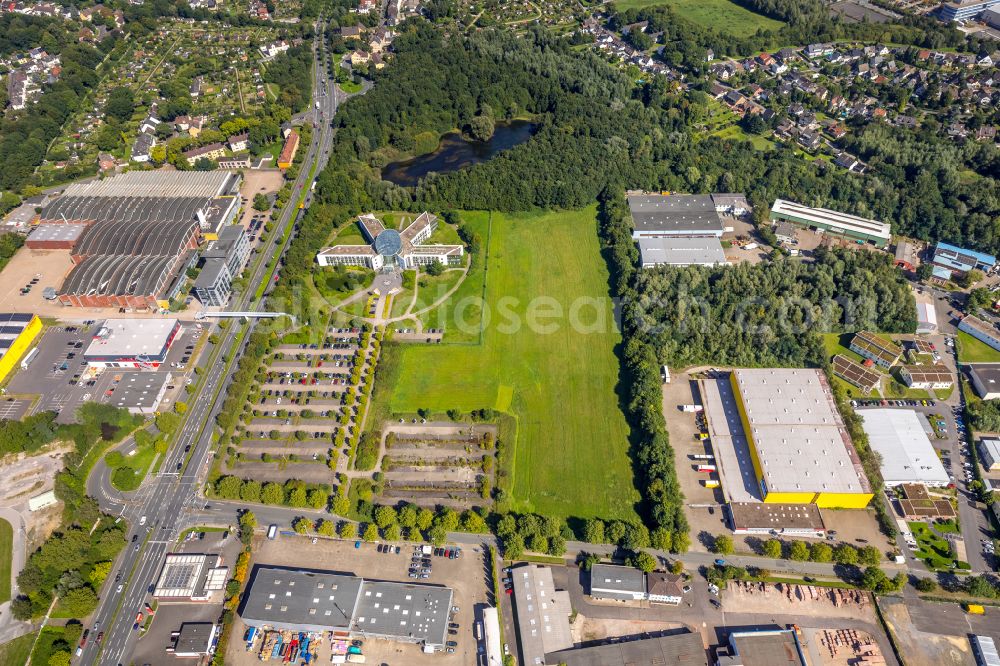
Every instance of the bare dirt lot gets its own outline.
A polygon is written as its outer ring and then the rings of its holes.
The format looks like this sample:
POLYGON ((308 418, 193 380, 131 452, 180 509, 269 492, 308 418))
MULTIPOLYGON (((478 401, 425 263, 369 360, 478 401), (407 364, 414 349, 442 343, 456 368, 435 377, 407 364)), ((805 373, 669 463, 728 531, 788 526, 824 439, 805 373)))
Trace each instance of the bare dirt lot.
POLYGON ((731 582, 724 592, 724 602, 726 607, 740 613, 798 614, 804 617, 819 617, 828 618, 841 617, 878 623, 868 593, 852 590, 801 585, 731 582))
MULTIPOLYGON (((487 601, 487 569, 484 553, 468 547, 458 559, 433 558, 432 574, 425 584, 448 586, 454 590, 453 604, 460 609, 454 620, 460 627, 458 635, 447 637, 459 643, 455 654, 424 654, 418 645, 380 640, 365 640, 363 649, 368 663, 396 666, 464 666, 475 663, 477 650, 472 631, 474 621, 481 619, 482 609, 487 601)), ((400 544, 401 554, 379 554, 374 544, 364 543, 356 550, 353 542, 322 538, 314 545, 305 537, 282 536, 273 542, 262 538, 255 546, 252 565, 263 564, 331 570, 379 580, 413 582, 406 576, 413 544, 400 544)), ((260 663, 256 654, 246 652, 244 643, 234 637, 241 637, 246 628, 238 618, 226 657, 226 665, 249 666, 260 663)), ((330 663, 329 641, 324 641, 316 663, 330 663)))
POLYGON ((898 645, 906 645, 906 663, 910 666, 972 666, 977 663, 966 636, 955 636, 929 633, 919 630, 912 621, 909 609, 902 599, 886 597, 880 600, 879 604, 888 627, 898 645))
POLYGON ((649 633, 685 628, 684 624, 654 620, 602 619, 589 618, 578 612, 571 628, 572 639, 575 644, 604 640, 611 637, 626 637, 649 633))
POLYGON ((69 310, 55 301, 48 301, 43 298, 43 291, 47 287, 58 289, 73 266, 69 250, 36 250, 21 248, 9 262, 0 274, 0 311, 9 312, 31 312, 44 316, 73 316, 77 318, 87 318, 92 316, 80 310, 69 310), (21 295, 20 290, 36 277, 40 278, 27 295, 21 295))

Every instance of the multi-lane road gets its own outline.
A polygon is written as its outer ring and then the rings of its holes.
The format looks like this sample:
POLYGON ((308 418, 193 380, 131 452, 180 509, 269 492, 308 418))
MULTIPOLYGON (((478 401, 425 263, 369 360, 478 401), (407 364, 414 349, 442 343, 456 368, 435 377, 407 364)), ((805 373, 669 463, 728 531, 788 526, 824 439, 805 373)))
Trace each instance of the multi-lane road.
MULTIPOLYGON (((99 502, 104 511, 124 517, 130 527, 128 544, 116 563, 114 578, 107 582, 92 622, 90 638, 79 660, 80 664, 128 664, 139 634, 132 629, 136 614, 142 611, 171 544, 189 521, 189 515, 202 504, 198 492, 210 464, 213 447, 214 419, 221 407, 230 378, 228 371, 245 349, 233 349, 240 340, 244 346, 255 324, 254 320, 242 325, 233 324, 219 333, 220 339, 201 362, 204 370, 184 423, 156 477, 151 478, 132 496, 126 497, 111 488, 106 475, 96 473, 88 485, 88 490, 99 502), (103 630, 105 638, 99 643, 95 638, 103 630), (224 362, 222 356, 229 351, 230 363, 224 362)), ((317 126, 293 187, 290 205, 284 211, 271 237, 265 242, 244 295, 234 301, 230 309, 237 311, 257 311, 263 309, 263 300, 255 297, 256 287, 273 283, 277 263, 269 261, 275 252, 283 253, 287 246, 283 233, 293 222, 298 210, 294 203, 305 197, 306 206, 311 201, 310 178, 324 167, 332 147, 333 136, 330 122, 337 110, 339 94, 328 67, 323 36, 325 25, 319 24, 314 44, 314 102, 311 115, 317 126)))

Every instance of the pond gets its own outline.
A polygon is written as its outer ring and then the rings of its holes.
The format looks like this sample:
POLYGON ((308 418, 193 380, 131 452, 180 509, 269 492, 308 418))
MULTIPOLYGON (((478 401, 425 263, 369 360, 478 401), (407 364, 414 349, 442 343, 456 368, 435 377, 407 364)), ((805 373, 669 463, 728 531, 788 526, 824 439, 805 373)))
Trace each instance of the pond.
POLYGON ((454 171, 486 161, 500 152, 511 148, 527 140, 534 132, 536 125, 527 121, 519 120, 508 123, 497 124, 492 138, 488 141, 482 142, 468 139, 458 132, 452 132, 443 136, 436 151, 409 159, 388 164, 382 171, 382 179, 406 187, 416 186, 418 181, 433 172, 446 173, 454 171))

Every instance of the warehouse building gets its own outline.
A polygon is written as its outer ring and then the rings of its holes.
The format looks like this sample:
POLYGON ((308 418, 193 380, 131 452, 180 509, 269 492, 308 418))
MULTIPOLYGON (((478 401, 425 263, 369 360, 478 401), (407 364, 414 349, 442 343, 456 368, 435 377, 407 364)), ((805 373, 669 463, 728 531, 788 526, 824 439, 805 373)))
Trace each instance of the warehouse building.
POLYGON ((938 322, 936 310, 933 303, 921 302, 916 303, 917 317, 917 325, 916 334, 931 334, 937 332, 938 326, 938 322))
POLYGON ((209 655, 213 652, 219 631, 219 626, 211 622, 191 622, 182 624, 178 632, 171 637, 173 641, 172 645, 167 648, 167 652, 179 658, 197 658, 209 655))
POLYGON ((805 227, 863 242, 869 242, 880 248, 886 247, 891 239, 890 225, 861 217, 822 208, 812 208, 793 202, 780 199, 776 199, 771 209, 771 222, 787 221, 805 227))
POLYGON ((242 180, 239 174, 224 172, 135 171, 122 174, 106 179, 68 186, 62 195, 51 201, 42 211, 39 223, 76 223, 89 224, 112 221, 134 224, 147 221, 169 224, 179 221, 197 221, 205 233, 214 232, 234 219, 240 203, 239 188, 242 180))
POLYGON ((989 324, 973 315, 967 315, 959 321, 958 329, 985 343, 1000 352, 1000 332, 989 324))
POLYGON ((591 569, 590 576, 591 581, 590 594, 594 599, 606 599, 624 601, 638 601, 646 598, 646 583, 644 574, 641 570, 629 567, 600 564, 594 564, 591 569))
POLYGON ((922 484, 928 486, 947 486, 951 481, 932 445, 916 411, 900 409, 879 409, 858 409, 857 413, 863 420, 862 424, 872 449, 880 454, 882 475, 887 486, 895 486, 903 484, 922 484))
POLYGON ((873 333, 865 331, 860 331, 852 338, 849 349, 866 359, 872 360, 875 364, 888 369, 898 363, 903 352, 902 348, 893 342, 873 333))
POLYGON ((228 580, 229 568, 224 566, 221 555, 194 554, 190 553, 170 553, 166 557, 160 576, 154 588, 153 597, 162 602, 170 602, 209 601, 215 592, 223 590, 228 580))
POLYGON ((464 245, 424 244, 438 227, 438 217, 425 211, 401 231, 385 227, 381 220, 371 214, 359 215, 358 224, 369 245, 341 245, 325 248, 317 254, 317 263, 324 267, 341 265, 362 266, 378 271, 387 266, 404 270, 436 263, 447 265, 460 265, 464 254, 464 245))
POLYGON ((36 250, 68 250, 73 248, 88 226, 84 224, 62 224, 44 223, 34 227, 25 241, 25 247, 36 250))
POLYGON ((217 240, 212 241, 201 255, 203 265, 194 285, 195 294, 204 306, 224 306, 228 301, 232 291, 232 284, 243 270, 250 255, 251 247, 244 228, 240 225, 230 225, 223 229, 217 240))
POLYGON ((992 255, 952 245, 947 243, 939 242, 936 247, 932 259, 932 264, 943 271, 940 276, 950 279, 957 275, 964 274, 974 270, 989 272, 996 264, 996 258, 992 255))
POLYGON ((728 645, 718 648, 716 652, 716 662, 718 666, 808 666, 809 662, 800 643, 795 629, 779 629, 777 630, 742 631, 732 632, 728 638, 728 645))
POLYGON ((750 457, 763 500, 768 503, 797 504, 814 503, 823 508, 865 508, 873 495, 871 489, 839 412, 825 376, 818 369, 735 369, 730 377, 737 408, 750 448, 750 457))
POLYGON ((997 399, 1000 398, 1000 364, 976 363, 967 366, 972 383, 978 396, 985 400, 997 399))
POLYGON ((949 369, 944 364, 935 364, 931 365, 900 365, 900 374, 907 386, 911 388, 929 390, 948 389, 954 387, 954 377, 949 369))
POLYGON ((72 256, 75 265, 57 294, 62 305, 84 307, 114 307, 135 310, 167 308, 184 283, 184 272, 196 257, 195 252, 204 235, 215 233, 234 219, 240 207, 240 175, 227 172, 131 172, 103 180, 71 185, 42 211, 42 223, 49 225, 60 224, 87 225, 73 245, 72 256))
POLYGON ((343 632, 359 638, 379 639, 420 644, 430 649, 444 648, 453 596, 451 588, 422 584, 364 580, 356 576, 316 570, 296 570, 260 565, 255 570, 240 607, 240 616, 248 626, 281 630, 324 632, 328 631, 343 632))
POLYGON ((114 385, 112 394, 108 398, 108 403, 116 407, 123 408, 134 414, 153 415, 157 413, 166 392, 166 388, 173 379, 171 372, 130 372, 123 373, 121 381, 114 385))
POLYGON ((980 439, 978 448, 982 464, 985 469, 989 471, 1000 471, 1000 439, 988 437, 980 439))
POLYGON ((633 240, 670 236, 684 236, 688 237, 707 236, 722 237, 725 228, 711 195, 673 194, 669 195, 653 194, 628 194, 627 199, 633 223, 633 240))
POLYGON ((149 370, 155 370, 163 363, 171 345, 182 329, 178 319, 118 319, 106 321, 86 349, 83 357, 89 366, 97 368, 127 368, 149 370))
POLYGON ((719 237, 713 236, 704 236, 702 237, 669 237, 639 238, 638 243, 643 268, 650 268, 663 265, 682 266, 707 266, 728 265, 719 237))
POLYGON ((549 663, 560 664, 567 666, 708 666, 707 652, 698 633, 684 633, 617 642, 611 644, 561 651, 549 655, 549 663))
POLYGON ((731 526, 735 534, 770 535, 777 535, 801 538, 823 538, 827 532, 820 508, 814 504, 782 504, 751 502, 731 502, 727 505, 731 526))
POLYGON ((1 313, 0 318, 0 382, 8 376, 28 350, 42 329, 42 322, 36 315, 28 313, 1 313))
POLYGON ((912 241, 900 239, 896 245, 894 255, 894 265, 906 271, 914 272, 920 264, 918 245, 912 241))
POLYGON ((531 666, 547 665, 546 654, 569 649, 574 645, 569 620, 572 609, 569 593, 564 590, 556 590, 553 581, 551 568, 526 563, 511 568, 511 574, 515 613, 521 656, 519 663, 531 666))
POLYGON ((871 394, 880 388, 882 376, 880 373, 865 367, 843 354, 833 356, 832 365, 834 374, 867 394, 871 394))

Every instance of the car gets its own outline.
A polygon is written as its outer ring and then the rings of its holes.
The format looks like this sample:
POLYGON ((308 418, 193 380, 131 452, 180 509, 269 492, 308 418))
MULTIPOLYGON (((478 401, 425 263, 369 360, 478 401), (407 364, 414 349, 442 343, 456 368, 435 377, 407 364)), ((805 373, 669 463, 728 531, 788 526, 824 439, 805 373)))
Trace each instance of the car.
POLYGON ((116 589, 116 594, 120 594, 123 590, 123 584, 119 584, 116 589))
POLYGON ((182 469, 183 465, 183 462, 178 462, 176 466, 176 468, 178 471, 182 469))
POLYGON ((139 524, 140 526, 144 526, 145 525, 147 521, 147 518, 144 514, 140 519, 139 524))
POLYGON ((512 594, 513 588, 511 587, 507 588, 505 588, 505 594, 510 595, 512 594))
POLYGON ((503 653, 506 657, 510 654, 509 650, 509 646, 506 642, 503 645, 503 653))
POLYGON ((453 647, 449 647, 445 649, 448 654, 454 654, 455 652, 455 648, 453 647))
POLYGON ((355 549, 360 549, 361 545, 361 541, 356 541, 355 544, 355 549))
POLYGON ((98 643, 102 642, 104 636, 104 632, 100 632, 97 636, 96 640, 98 643))
POLYGON ((682 588, 682 590, 685 594, 686 593, 690 592, 692 588, 688 585, 687 585, 682 588))
POLYGON ((721 608, 722 604, 719 600, 714 598, 710 598, 709 600, 712 605, 716 608, 721 608))
POLYGON ((724 559, 718 558, 714 560, 715 567, 716 566, 720 566, 718 567, 724 566, 726 565, 726 561, 724 559))
POLYGON ((415 579, 419 577, 419 574, 416 573, 411 571, 408 575, 409 578, 413 578, 415 579))
POLYGON ((380 543, 377 547, 377 552, 380 553, 382 552, 383 547, 380 543))
POLYGON ((455 641, 447 641, 446 644, 446 646, 451 647, 457 647, 458 643, 455 641))
POLYGON ((428 579, 429 577, 429 573, 422 573, 418 575, 420 579, 428 579))
POLYGON ((140 547, 139 544, 136 544, 134 548, 134 552, 138 552, 140 547))
POLYGON ((459 632, 458 631, 453 629, 449 629, 448 632, 449 635, 458 635, 459 632))
POLYGON ((134 534, 132 537, 132 538, 131 542, 134 543, 138 540, 138 534, 134 534))
POLYGON ((460 629, 460 627, 459 623, 455 623, 453 622, 448 625, 450 629, 456 629, 454 630, 460 629))

